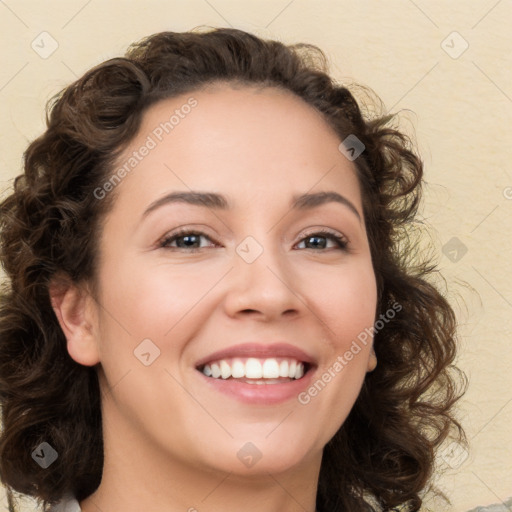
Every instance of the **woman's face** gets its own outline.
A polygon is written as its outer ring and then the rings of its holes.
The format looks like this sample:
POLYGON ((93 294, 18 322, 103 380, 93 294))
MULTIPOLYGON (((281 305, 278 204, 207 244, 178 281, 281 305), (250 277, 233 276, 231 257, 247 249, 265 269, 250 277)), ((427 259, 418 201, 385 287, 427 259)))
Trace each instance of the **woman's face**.
MULTIPOLYGON (((344 422, 359 393, 365 375, 376 363, 369 344, 352 343, 375 322, 376 285, 363 217, 361 197, 354 165, 337 149, 341 141, 313 108, 289 93, 274 89, 217 87, 162 101, 148 109, 139 132, 114 169, 118 179, 96 191, 100 202, 105 193, 117 194, 113 209, 106 217, 101 239, 98 274, 99 292, 91 307, 95 308, 94 349, 100 372, 106 442, 130 444, 141 458, 149 452, 192 467, 240 474, 273 473, 320 462, 322 449, 344 422), (303 199, 294 204, 300 196, 323 193, 339 194, 340 200, 303 199), (302 378, 290 380, 296 364, 308 362, 302 378), (202 205, 191 194, 208 194, 202 205), (258 371, 265 371, 266 378, 258 379, 258 371)), ((69 351, 81 363, 80 346, 69 351)))

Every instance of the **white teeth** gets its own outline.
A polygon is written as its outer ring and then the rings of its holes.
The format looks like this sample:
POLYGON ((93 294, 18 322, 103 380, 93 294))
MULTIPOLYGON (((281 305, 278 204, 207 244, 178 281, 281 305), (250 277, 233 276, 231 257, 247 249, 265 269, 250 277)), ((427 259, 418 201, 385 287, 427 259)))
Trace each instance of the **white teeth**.
POLYGON ((288 361, 284 360, 282 361, 281 362, 279 368, 279 376, 282 377, 288 377, 289 375, 289 366, 288 361))
POLYGON ((291 378, 295 378, 295 376, 297 365, 296 361, 291 361, 290 365, 289 366, 289 371, 288 376, 291 378))
POLYGON ((270 378, 274 379, 279 377, 279 366, 278 362, 274 359, 266 359, 263 365, 263 377, 266 378, 270 378))
POLYGON ((245 366, 243 362, 239 360, 235 360, 232 365, 232 370, 231 368, 233 378, 241 378, 245 376, 245 366))
POLYGON ((248 378, 259 379, 263 377, 263 370, 260 361, 254 358, 249 358, 246 363, 245 368, 245 376, 248 378))
POLYGON ((279 384, 282 382, 276 379, 269 379, 267 380, 260 380, 246 381, 246 383, 251 384, 263 385, 264 384, 279 384))
POLYGON ((212 378, 219 378, 221 374, 220 366, 214 363, 214 364, 211 365, 212 378))
POLYGON ((277 383, 284 382, 276 379, 282 378, 297 379, 303 378, 304 372, 304 364, 294 359, 268 358, 264 359, 250 358, 244 360, 240 358, 235 358, 231 359, 223 359, 214 363, 204 365, 202 371, 207 377, 227 379, 231 378, 236 379, 254 379, 249 383, 260 384, 277 383))
POLYGON ((223 379, 227 379, 228 378, 231 376, 231 368, 224 359, 220 361, 221 376, 223 379))

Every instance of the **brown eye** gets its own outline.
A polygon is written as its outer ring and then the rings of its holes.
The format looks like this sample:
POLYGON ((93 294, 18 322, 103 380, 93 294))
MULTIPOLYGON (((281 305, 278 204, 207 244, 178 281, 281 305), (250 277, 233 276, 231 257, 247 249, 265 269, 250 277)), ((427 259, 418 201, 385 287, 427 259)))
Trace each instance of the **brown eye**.
POLYGON ((181 230, 171 235, 167 236, 159 243, 159 247, 164 248, 189 250, 193 252, 205 247, 206 246, 201 246, 201 237, 211 241, 209 236, 201 232, 184 230, 181 230), (174 242, 176 242, 176 246, 170 245, 174 242))

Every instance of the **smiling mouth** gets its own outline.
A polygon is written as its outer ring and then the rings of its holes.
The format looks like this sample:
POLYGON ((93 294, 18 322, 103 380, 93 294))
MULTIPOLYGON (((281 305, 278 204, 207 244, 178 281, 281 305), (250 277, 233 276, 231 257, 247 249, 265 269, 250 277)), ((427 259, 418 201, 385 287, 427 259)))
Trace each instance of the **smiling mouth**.
POLYGON ((198 366, 196 369, 201 372, 206 376, 213 379, 237 381, 252 384, 280 384, 301 379, 312 368, 311 364, 292 358, 281 357, 269 358, 230 358, 222 359, 198 366))

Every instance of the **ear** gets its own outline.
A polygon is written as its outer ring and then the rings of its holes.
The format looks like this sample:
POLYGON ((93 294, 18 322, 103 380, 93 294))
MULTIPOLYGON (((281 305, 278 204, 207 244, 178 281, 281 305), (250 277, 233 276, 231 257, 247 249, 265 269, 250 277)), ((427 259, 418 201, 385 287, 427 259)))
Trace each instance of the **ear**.
POLYGON ((375 351, 372 345, 371 351, 369 355, 367 368, 367 372, 371 372, 372 371, 376 368, 377 364, 377 359, 375 351))
POLYGON ((98 332, 97 325, 97 305, 92 296, 87 289, 72 282, 69 278, 58 276, 53 278, 49 286, 49 291, 51 303, 62 330, 67 340, 67 346, 68 352, 72 359, 83 365, 92 366, 99 362, 99 354, 97 342, 98 338, 96 334, 98 332))

